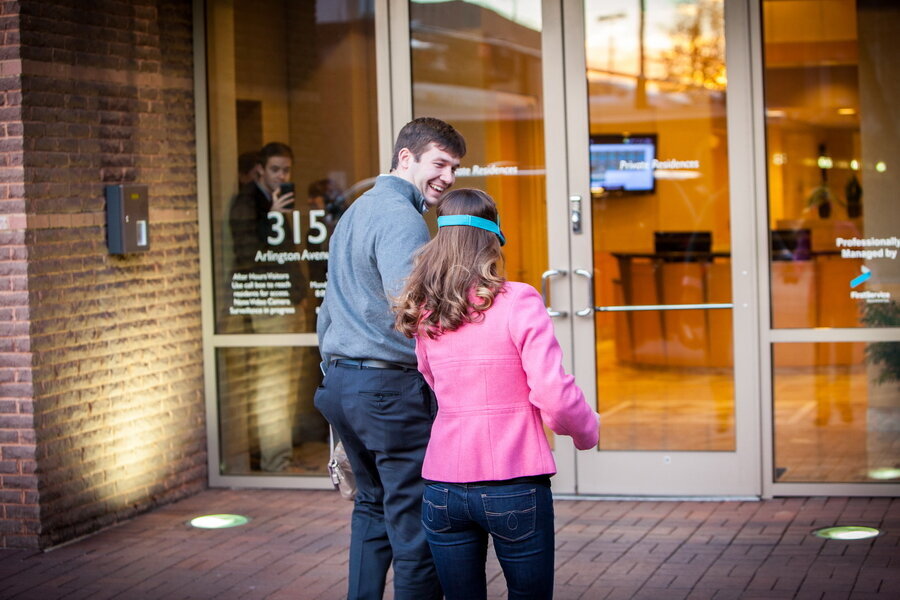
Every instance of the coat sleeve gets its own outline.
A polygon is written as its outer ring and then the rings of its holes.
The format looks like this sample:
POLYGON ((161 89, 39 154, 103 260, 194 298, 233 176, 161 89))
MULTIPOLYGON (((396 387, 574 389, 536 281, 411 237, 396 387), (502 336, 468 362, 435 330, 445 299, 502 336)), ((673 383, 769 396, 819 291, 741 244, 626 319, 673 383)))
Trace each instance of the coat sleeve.
POLYGON ((510 312, 509 331, 520 355, 530 391, 529 399, 540 411, 544 424, 557 434, 568 435, 572 437, 577 448, 583 450, 596 446, 599 440, 599 416, 588 404, 582 391, 576 384, 573 377, 565 372, 562 363, 562 350, 555 336, 552 323, 540 296, 532 286, 523 286, 522 291, 514 300, 510 312))

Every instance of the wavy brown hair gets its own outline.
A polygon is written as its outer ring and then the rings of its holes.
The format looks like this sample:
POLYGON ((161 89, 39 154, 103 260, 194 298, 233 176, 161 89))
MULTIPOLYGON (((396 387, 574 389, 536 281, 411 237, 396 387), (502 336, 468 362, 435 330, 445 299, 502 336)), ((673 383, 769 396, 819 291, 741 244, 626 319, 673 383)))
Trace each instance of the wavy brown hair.
MULTIPOLYGON (((503 259, 498 238, 494 233, 470 226, 448 226, 439 228, 437 235, 419 251, 415 259, 412 271, 394 305, 396 329, 408 337, 423 333, 433 339, 445 332, 454 331, 463 324, 479 320, 490 307, 506 280, 502 273, 503 259)), ((455 215, 471 215, 497 222, 497 206, 488 194, 476 189, 458 189, 450 192, 442 199, 437 209, 438 216, 455 215)))

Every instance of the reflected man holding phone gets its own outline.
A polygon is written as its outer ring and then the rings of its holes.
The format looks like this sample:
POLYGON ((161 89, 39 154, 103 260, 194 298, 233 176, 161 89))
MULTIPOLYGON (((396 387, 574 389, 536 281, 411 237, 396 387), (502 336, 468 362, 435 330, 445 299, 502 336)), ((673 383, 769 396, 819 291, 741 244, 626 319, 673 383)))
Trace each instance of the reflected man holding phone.
MULTIPOLYGON (((291 239, 278 234, 277 222, 284 223, 294 206, 294 184, 290 182, 293 154, 291 147, 281 142, 270 142, 258 152, 257 179, 246 182, 232 204, 229 217, 233 242, 234 260, 234 273, 239 273, 249 281, 249 299, 256 311, 249 315, 243 330, 263 334, 306 332, 306 313, 304 305, 308 284, 303 265, 298 262, 276 262, 265 259, 269 250, 281 253, 297 251, 291 239), (273 285, 278 290, 289 289, 290 306, 279 305, 279 310, 272 310, 273 285)), ((258 470, 269 472, 283 472, 291 466, 293 450, 292 429, 294 418, 300 410, 299 403, 300 384, 294 348, 261 345, 253 353, 255 384, 248 387, 252 396, 248 402, 252 422, 255 418, 258 442, 250 444, 259 448, 258 470)), ((310 400, 308 412, 314 412, 310 400)), ((251 460, 251 468, 257 464, 251 460)))

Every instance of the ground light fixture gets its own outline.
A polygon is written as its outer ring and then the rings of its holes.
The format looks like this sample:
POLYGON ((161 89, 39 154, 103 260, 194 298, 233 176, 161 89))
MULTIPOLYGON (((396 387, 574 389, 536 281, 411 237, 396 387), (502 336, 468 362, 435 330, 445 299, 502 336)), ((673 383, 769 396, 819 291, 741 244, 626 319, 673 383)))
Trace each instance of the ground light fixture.
POLYGON ((814 530, 813 535, 826 539, 842 541, 852 541, 869 539, 880 535, 880 530, 871 527, 861 526, 833 526, 814 530))
POLYGON ((880 480, 900 479, 900 468, 886 467, 871 469, 868 473, 869 478, 880 480))
POLYGON ((240 526, 249 522, 249 518, 241 515, 231 514, 213 514, 209 515, 205 515, 193 518, 189 522, 191 526, 204 529, 220 529, 240 526))

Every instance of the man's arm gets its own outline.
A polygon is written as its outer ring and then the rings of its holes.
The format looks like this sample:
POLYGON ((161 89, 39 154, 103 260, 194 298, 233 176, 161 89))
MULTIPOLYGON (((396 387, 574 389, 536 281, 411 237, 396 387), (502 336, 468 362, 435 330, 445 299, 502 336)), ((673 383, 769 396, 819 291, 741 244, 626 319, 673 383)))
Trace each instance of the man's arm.
POLYGON ((418 214, 411 211, 399 211, 380 221, 380 229, 375 234, 375 259, 385 295, 391 302, 400 293, 411 271, 414 257, 418 251, 430 238, 424 219, 418 214))
POLYGON ((331 357, 325 354, 321 349, 323 341, 327 331, 331 324, 331 318, 328 309, 328 304, 324 300, 319 307, 316 326, 316 330, 320 352, 323 363, 323 370, 330 363, 331 357))

